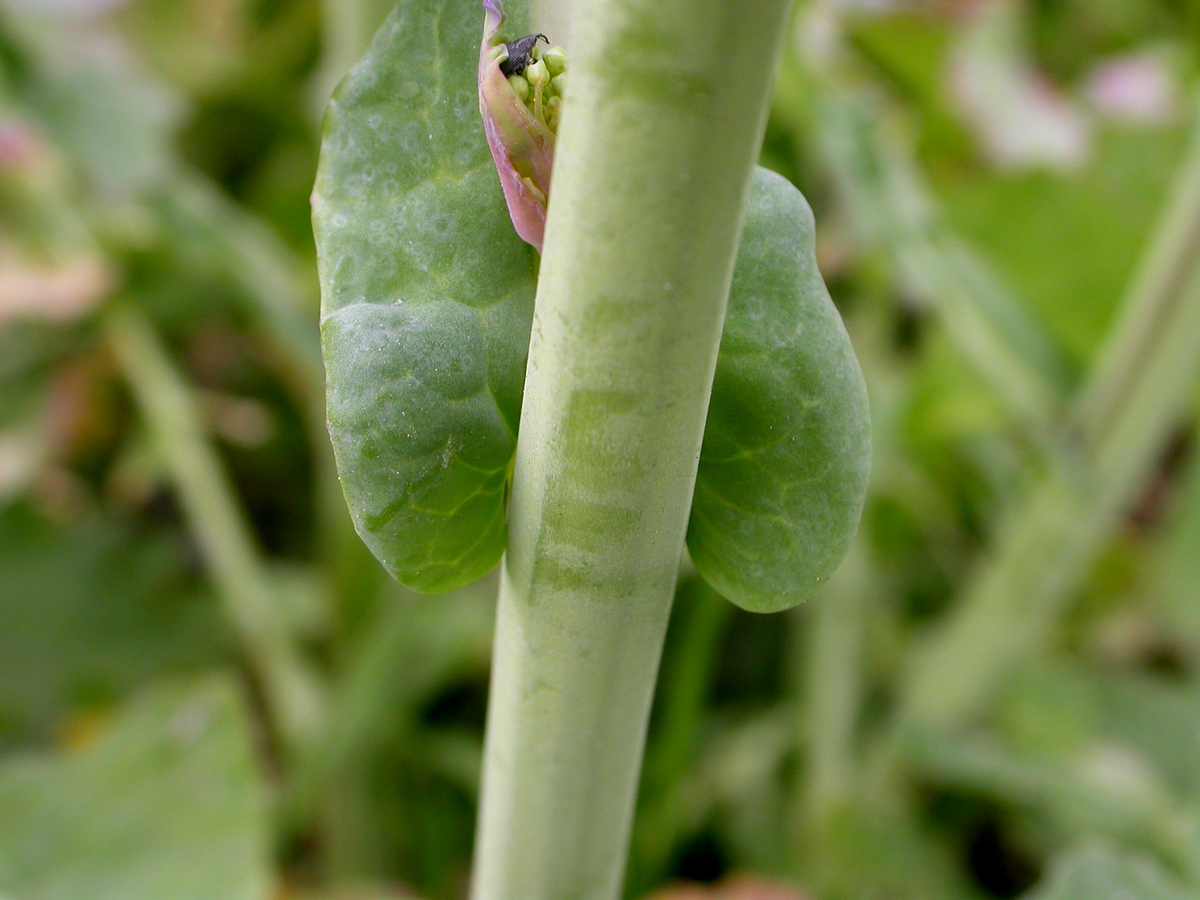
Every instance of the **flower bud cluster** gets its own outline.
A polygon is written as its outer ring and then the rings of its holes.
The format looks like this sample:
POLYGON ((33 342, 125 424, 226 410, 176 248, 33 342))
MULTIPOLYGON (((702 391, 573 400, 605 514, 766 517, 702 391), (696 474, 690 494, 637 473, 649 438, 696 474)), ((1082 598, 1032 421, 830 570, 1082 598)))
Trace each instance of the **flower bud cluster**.
POLYGON ((515 72, 508 77, 509 84, 537 119, 547 126, 551 132, 556 133, 561 110, 562 98, 566 82, 566 53, 561 47, 555 46, 542 50, 535 45, 530 54, 532 61, 519 72, 515 72))

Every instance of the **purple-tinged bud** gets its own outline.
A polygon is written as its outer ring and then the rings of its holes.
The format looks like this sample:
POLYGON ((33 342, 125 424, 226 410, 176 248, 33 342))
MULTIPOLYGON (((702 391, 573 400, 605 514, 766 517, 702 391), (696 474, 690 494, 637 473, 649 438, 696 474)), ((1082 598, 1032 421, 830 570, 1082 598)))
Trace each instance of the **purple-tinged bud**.
MULTIPOLYGON (((506 19, 500 0, 483 0, 485 22, 479 60, 478 81, 480 106, 486 137, 499 175, 511 218, 518 235, 540 251, 542 246, 554 151, 557 108, 552 115, 549 107, 550 73, 539 57, 537 42, 546 38, 542 35, 532 35, 507 43, 500 33, 506 19)), ((561 62, 556 58, 555 67, 565 68, 565 57, 561 62)))

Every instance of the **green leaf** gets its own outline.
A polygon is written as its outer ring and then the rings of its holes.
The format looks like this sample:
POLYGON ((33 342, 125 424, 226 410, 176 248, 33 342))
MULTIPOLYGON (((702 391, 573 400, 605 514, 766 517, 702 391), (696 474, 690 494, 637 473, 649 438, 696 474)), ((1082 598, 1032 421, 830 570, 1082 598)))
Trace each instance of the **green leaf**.
MULTIPOLYGON (((538 259, 513 231, 480 125, 474 83, 482 12, 473 3, 403 2, 380 30, 366 57, 343 81, 330 107, 313 204, 323 298, 322 333, 328 380, 328 418, 343 485, 356 526, 369 547, 399 581, 421 591, 447 591, 487 572, 505 549, 505 496, 515 445, 538 259)), ((802 196, 782 178, 762 170, 756 173, 716 376, 688 543, 701 574, 735 603, 760 612, 786 608, 807 597, 837 567, 858 525, 869 467, 869 427, 865 388, 851 346, 816 267, 812 214, 802 196)))
POLYGON ((313 204, 322 292, 322 339, 327 371, 329 427, 347 500, 360 535, 388 570, 401 582, 421 591, 445 591, 482 575, 499 561, 505 542, 505 492, 518 421, 535 286, 536 256, 514 233, 482 130, 476 91, 476 70, 483 18, 481 5, 460 0, 409 0, 400 4, 381 28, 363 61, 343 80, 329 108, 313 204))
POLYGON ((1050 873, 1036 889, 1025 896, 1025 900, 1183 900, 1190 895, 1174 884, 1157 863, 1146 857, 1097 844, 1087 846, 1064 857, 1055 864, 1050 873))
POLYGON ((963 166, 946 166, 934 173, 949 226, 980 249, 1055 340, 1076 365, 1086 364, 1103 338, 1156 219, 1169 181, 1179 163, 1182 128, 1115 128, 1100 132, 1092 156, 1077 170, 1057 175, 1044 172, 977 173, 963 166))
POLYGON ((784 609, 805 599, 836 570, 856 531, 866 491, 870 462, 869 414, 865 384, 849 340, 816 265, 813 215, 802 195, 782 177, 759 168, 753 182, 733 282, 707 422, 687 542, 696 569, 724 596, 750 611, 769 612, 784 609))
POLYGON ((43 4, 32 4, 26 15, 12 15, 5 23, 19 61, 13 81, 17 94, 96 188, 113 193, 145 191, 162 186, 173 172, 172 141, 185 107, 179 95, 145 68, 111 30, 50 28, 38 21, 46 11, 43 4))
POLYGON ((63 755, 9 760, 0 770, 0 895, 9 894, 16 900, 109 900, 143 898, 158 900, 266 900, 270 893, 269 844, 265 797, 255 764, 250 725, 234 685, 216 677, 193 687, 164 690, 148 695, 122 712, 93 744, 63 755))
POLYGON ((102 509, 68 525, 55 525, 20 503, 0 511, 0 697, 0 747, 44 738, 62 727, 63 718, 82 708, 110 705, 146 679, 217 664, 228 657, 229 649, 214 599, 194 586, 183 536, 164 526, 137 527, 123 516, 102 509))

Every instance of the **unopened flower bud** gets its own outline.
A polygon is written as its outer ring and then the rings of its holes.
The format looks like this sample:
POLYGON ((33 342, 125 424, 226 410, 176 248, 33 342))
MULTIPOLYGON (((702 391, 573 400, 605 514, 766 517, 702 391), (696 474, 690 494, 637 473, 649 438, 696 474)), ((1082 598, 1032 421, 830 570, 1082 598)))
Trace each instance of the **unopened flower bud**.
POLYGON ((528 98, 531 88, 529 83, 522 75, 512 75, 508 77, 508 82, 519 97, 523 100, 528 98))
POLYGON ((541 58, 552 76, 559 76, 566 70, 566 54, 563 48, 556 45, 545 50, 541 54, 541 58))
POLYGON ((558 97, 550 95, 553 74, 545 61, 537 58, 537 43, 545 37, 535 34, 508 43, 499 35, 506 19, 500 0, 483 0, 485 23, 478 70, 479 99, 486 137, 499 175, 511 218, 520 237, 541 251, 553 159, 555 134, 561 102, 558 97))
POLYGON ((529 82, 533 86, 545 85, 549 83, 551 76, 545 64, 542 60, 538 60, 526 68, 524 72, 524 76, 529 82))

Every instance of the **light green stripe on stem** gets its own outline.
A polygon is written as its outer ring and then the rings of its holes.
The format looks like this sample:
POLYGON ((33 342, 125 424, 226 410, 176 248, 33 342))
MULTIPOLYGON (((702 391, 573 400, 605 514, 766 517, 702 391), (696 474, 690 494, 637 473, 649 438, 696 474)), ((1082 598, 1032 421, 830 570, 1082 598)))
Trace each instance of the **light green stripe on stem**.
POLYGON ((648 711, 684 538, 722 323, 750 177, 763 133, 769 90, 790 0, 578 0, 572 23, 572 72, 558 144, 515 469, 507 558, 500 593, 473 900, 611 900, 619 895, 648 711))

